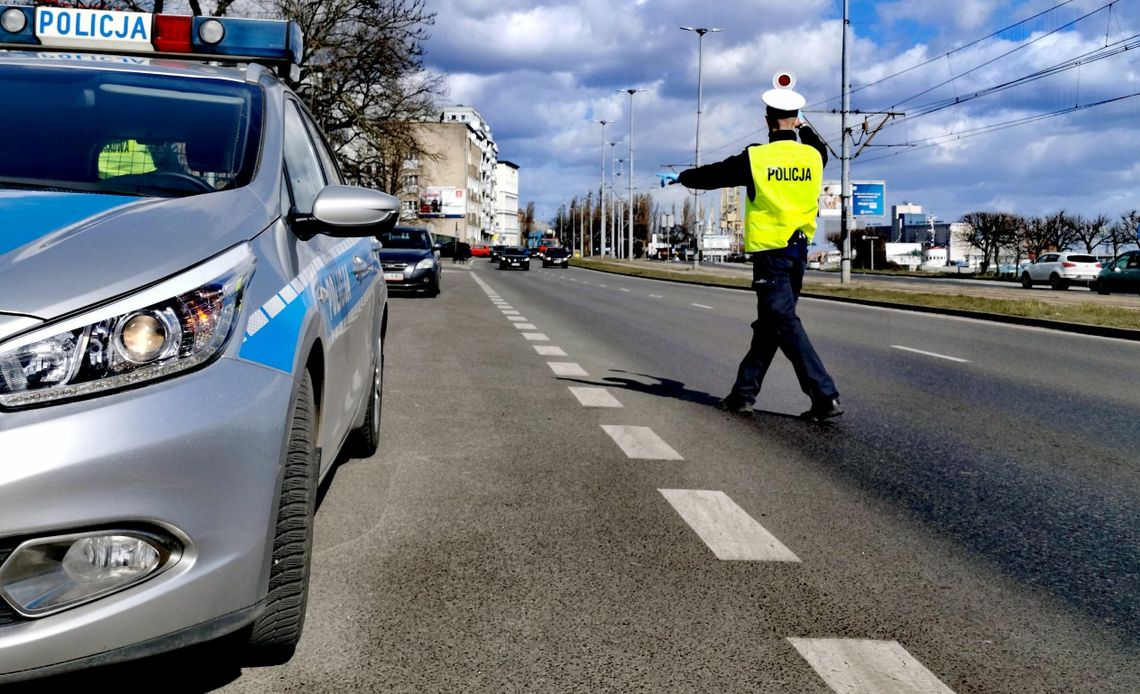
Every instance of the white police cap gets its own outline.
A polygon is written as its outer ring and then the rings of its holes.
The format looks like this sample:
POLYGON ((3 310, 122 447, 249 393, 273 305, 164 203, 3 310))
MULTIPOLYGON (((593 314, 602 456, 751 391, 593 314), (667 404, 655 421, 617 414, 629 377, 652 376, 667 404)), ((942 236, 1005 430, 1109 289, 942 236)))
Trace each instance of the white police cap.
POLYGON ((789 71, 778 71, 773 78, 773 89, 768 90, 761 96, 764 103, 771 108, 786 111, 799 111, 806 103, 806 98, 792 89, 796 82, 794 74, 789 71))

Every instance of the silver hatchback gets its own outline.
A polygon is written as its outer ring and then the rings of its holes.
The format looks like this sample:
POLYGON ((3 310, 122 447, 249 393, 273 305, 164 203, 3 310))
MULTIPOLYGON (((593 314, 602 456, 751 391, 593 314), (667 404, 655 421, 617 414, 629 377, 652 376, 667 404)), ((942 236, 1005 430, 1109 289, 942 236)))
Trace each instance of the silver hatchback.
POLYGON ((0 87, 6 112, 19 115, 19 126, 0 141, 0 683, 145 655, 242 630, 258 658, 279 660, 290 656, 304 625, 316 490, 347 442, 358 456, 373 452, 378 442, 387 300, 374 237, 394 224, 400 203, 384 193, 347 186, 327 144, 295 94, 267 67, 252 63, 223 37, 271 40, 286 66, 300 54, 299 32, 288 22, 247 22, 237 31, 199 31, 208 51, 228 55, 229 66, 134 55, 58 53, 60 27, 86 26, 151 35, 157 15, 0 6, 0 87))

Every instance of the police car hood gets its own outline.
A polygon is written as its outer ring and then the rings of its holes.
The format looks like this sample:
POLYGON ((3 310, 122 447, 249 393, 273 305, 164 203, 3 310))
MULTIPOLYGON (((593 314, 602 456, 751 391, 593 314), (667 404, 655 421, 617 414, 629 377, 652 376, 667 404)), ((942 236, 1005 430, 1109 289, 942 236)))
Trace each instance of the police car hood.
POLYGON ((144 198, 110 195, 0 189, 0 328, 17 316, 49 320, 136 291, 188 268, 262 231, 270 220, 266 204, 246 188, 179 198, 144 198))

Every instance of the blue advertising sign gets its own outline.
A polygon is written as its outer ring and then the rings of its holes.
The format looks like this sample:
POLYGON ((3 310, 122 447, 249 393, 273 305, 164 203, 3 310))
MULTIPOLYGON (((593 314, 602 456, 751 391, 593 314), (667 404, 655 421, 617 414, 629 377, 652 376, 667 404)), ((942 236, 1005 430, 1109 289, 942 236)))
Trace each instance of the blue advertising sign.
POLYGON ((854 216, 879 217, 885 216, 885 181, 857 181, 852 183, 852 212, 854 216))

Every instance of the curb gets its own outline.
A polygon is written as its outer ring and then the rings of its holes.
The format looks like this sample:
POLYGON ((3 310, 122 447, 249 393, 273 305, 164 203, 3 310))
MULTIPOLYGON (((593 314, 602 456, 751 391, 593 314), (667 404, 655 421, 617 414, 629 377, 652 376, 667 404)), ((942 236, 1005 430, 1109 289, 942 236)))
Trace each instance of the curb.
MULTIPOLYGON (((835 296, 802 291, 801 297, 851 304, 973 319, 1006 324, 1041 328, 1086 335, 1134 341, 1140 341, 1140 330, 1074 323, 1035 318, 988 313, 966 310, 835 296)), ((693 281, 671 278, 646 277, 624 273, 613 270, 586 267, 579 265, 581 269, 641 279, 647 279, 664 282, 750 291, 750 287, 704 281, 693 281)))

